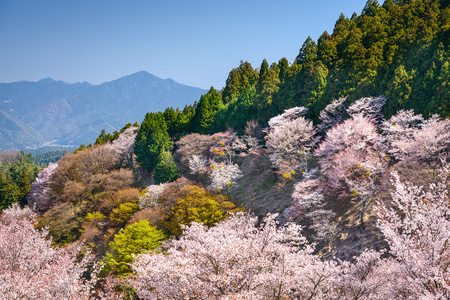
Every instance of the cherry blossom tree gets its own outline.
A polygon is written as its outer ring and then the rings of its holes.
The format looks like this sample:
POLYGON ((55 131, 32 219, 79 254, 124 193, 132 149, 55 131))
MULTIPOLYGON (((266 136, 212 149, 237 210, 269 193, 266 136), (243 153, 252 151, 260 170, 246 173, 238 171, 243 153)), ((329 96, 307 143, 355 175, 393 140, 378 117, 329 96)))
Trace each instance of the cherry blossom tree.
POLYGON ((139 254, 131 265, 136 274, 128 280, 141 299, 282 299, 290 298, 311 299, 332 299, 335 291, 333 284, 338 269, 333 262, 323 262, 312 254, 313 248, 301 234, 300 226, 293 224, 279 228, 274 220, 276 215, 268 216, 260 226, 256 228, 257 218, 238 213, 209 229, 201 224, 195 223, 185 229, 183 234, 179 240, 173 240, 173 245, 166 254, 139 254))
POLYGON ((339 98, 334 100, 323 109, 320 113, 319 120, 320 118, 321 122, 318 126, 318 130, 322 133, 324 133, 335 126, 341 123, 349 117, 346 106, 344 104, 347 99, 347 97, 343 98, 339 98))
POLYGON ((416 160, 434 163, 439 163, 439 159, 447 158, 450 151, 450 119, 438 120, 437 118, 433 118, 425 123, 421 129, 412 131, 412 135, 411 139, 406 136, 396 143, 398 150, 402 155, 402 158, 408 160, 416 160))
POLYGON ((89 262, 88 255, 80 262, 76 263, 76 255, 80 247, 64 248, 52 248, 50 239, 45 239, 49 231, 45 230, 40 232, 34 228, 35 215, 28 210, 22 210, 15 204, 13 207, 4 211, 0 218, 0 294, 2 299, 89 299, 93 285, 96 279, 94 271, 92 282, 84 281, 82 277, 89 262))
POLYGON ((298 165, 302 169, 307 170, 307 163, 313 144, 313 137, 315 134, 314 126, 312 122, 302 117, 292 120, 286 117, 284 119, 277 116, 278 120, 270 122, 271 126, 266 144, 269 153, 269 157, 273 164, 279 167, 284 163, 294 166, 298 165))
POLYGON ((421 114, 415 115, 413 110, 400 110, 388 120, 385 120, 382 127, 385 138, 389 148, 388 153, 392 155, 395 159, 400 159, 404 158, 405 154, 405 149, 402 149, 402 145, 404 140, 412 140, 415 131, 420 130, 424 124, 424 120, 421 114))
POLYGON ((230 187, 236 183, 236 180, 242 177, 242 173, 240 170, 238 165, 236 164, 226 162, 219 165, 212 164, 210 174, 211 180, 211 184, 207 187, 212 191, 220 191, 227 187, 230 187))
POLYGON ((129 168, 133 169, 133 158, 135 139, 137 135, 138 127, 132 127, 134 126, 128 128, 121 133, 118 138, 111 143, 106 144, 105 147, 110 148, 116 151, 129 168))
POLYGON ((293 108, 285 110, 285 112, 272 118, 268 121, 268 124, 270 128, 270 130, 272 130, 277 127, 286 123, 287 122, 292 121, 299 118, 300 117, 305 115, 308 110, 307 108, 303 107, 293 107, 293 108))
POLYGON ((450 211, 449 200, 450 168, 448 164, 442 167, 440 175, 441 181, 435 184, 430 184, 428 191, 407 182, 401 182, 398 174, 394 173, 392 182, 395 188, 392 198, 392 202, 389 206, 379 201, 377 205, 377 212, 379 217, 378 226, 384 234, 390 246, 390 251, 398 262, 400 267, 400 272, 407 280, 409 291, 415 294, 414 299, 447 299, 450 295, 450 211))
POLYGON ((40 171, 31 186, 30 192, 27 196, 28 205, 32 208, 37 211, 43 212, 49 209, 50 205, 49 201, 51 196, 50 181, 53 175, 58 167, 58 163, 50 163, 47 167, 40 171))
POLYGON ((335 299, 355 300, 360 299, 374 300, 397 299, 407 299, 411 294, 408 290, 406 281, 400 272, 399 263, 391 258, 381 258, 385 251, 378 251, 365 249, 358 257, 354 257, 354 262, 341 261, 340 272, 337 284, 340 296, 335 299))
POLYGON ((194 155, 190 158, 189 158, 188 162, 189 170, 190 168, 192 174, 203 174, 207 171, 209 163, 208 164, 208 160, 206 157, 198 155, 194 155))
POLYGON ((145 209, 151 207, 158 206, 158 200, 162 195, 168 185, 167 183, 160 183, 162 184, 148 186, 144 191, 144 195, 139 197, 139 205, 140 209, 145 209))
POLYGON ((377 129, 373 123, 362 114, 358 114, 329 130, 325 139, 315 151, 315 155, 320 158, 319 162, 322 174, 325 175, 329 187, 335 190, 345 190, 354 195, 359 200, 361 207, 361 212, 360 219, 362 228, 364 227, 363 218, 365 212, 374 199, 373 197, 377 188, 376 181, 384 171, 387 165, 387 161, 388 157, 384 154, 384 145, 382 137, 378 134, 377 129))
POLYGON ((314 236, 315 240, 325 240, 331 236, 334 230, 334 227, 331 220, 336 214, 331 210, 326 208, 326 203, 321 186, 321 182, 324 178, 317 178, 317 169, 313 169, 304 175, 304 179, 294 185, 294 191, 291 197, 296 201, 295 206, 295 211, 301 212, 303 216, 309 220, 311 225, 308 227, 316 232, 314 236))
POLYGON ((367 97, 357 100, 351 104, 347 110, 347 113, 351 116, 355 116, 361 113, 365 117, 369 119, 375 124, 380 124, 384 116, 382 112, 383 107, 386 101, 386 99, 383 95, 378 97, 367 97))

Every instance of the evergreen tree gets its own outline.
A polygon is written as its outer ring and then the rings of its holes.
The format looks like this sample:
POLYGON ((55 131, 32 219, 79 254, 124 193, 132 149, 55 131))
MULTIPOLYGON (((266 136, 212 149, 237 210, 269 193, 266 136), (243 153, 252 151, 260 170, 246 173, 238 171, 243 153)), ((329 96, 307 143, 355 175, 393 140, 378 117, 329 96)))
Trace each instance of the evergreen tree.
POLYGON ((222 101, 222 97, 220 93, 212 87, 205 95, 202 95, 198 104, 195 111, 195 115, 193 119, 193 127, 196 132, 201 133, 211 133, 213 129, 212 125, 214 124, 216 114, 223 105, 222 101))
POLYGON ((258 76, 257 72, 253 68, 250 63, 241 61, 240 66, 237 68, 231 70, 227 79, 225 88, 222 93, 223 99, 223 103, 225 104, 238 97, 241 92, 246 89, 248 85, 254 86, 258 80, 258 76))
POLYGON ((19 195, 19 202, 22 207, 26 205, 27 204, 26 195, 30 192, 30 188, 31 188, 29 179, 28 174, 25 168, 22 171, 22 173, 20 179, 18 183, 19 195))
POLYGON ((12 180, 10 171, 9 173, 8 171, 5 177, 1 176, 0 187, 0 210, 7 208, 12 204, 18 201, 20 196, 20 193, 18 187, 14 183, 12 180))
POLYGON ((167 131, 167 126, 164 119, 163 113, 159 112, 160 113, 147 113, 145 118, 140 127, 136 137, 134 149, 138 161, 150 172, 152 172, 157 163, 161 152, 171 150, 173 147, 173 143, 170 139, 169 135, 167 131))
POLYGON ((308 36, 308 37, 303 44, 295 61, 298 64, 307 64, 311 63, 316 59, 317 53, 317 46, 310 36, 308 36))
POLYGON ((161 153, 159 157, 159 161, 155 168, 155 173, 154 171, 153 177, 156 185, 157 184, 168 182, 171 182, 177 179, 178 177, 177 171, 177 167, 174 162, 171 154, 169 151, 165 151, 161 153))
POLYGON ((259 77, 259 84, 263 80, 268 72, 269 68, 269 67, 268 63, 266 59, 263 59, 260 70, 259 77))

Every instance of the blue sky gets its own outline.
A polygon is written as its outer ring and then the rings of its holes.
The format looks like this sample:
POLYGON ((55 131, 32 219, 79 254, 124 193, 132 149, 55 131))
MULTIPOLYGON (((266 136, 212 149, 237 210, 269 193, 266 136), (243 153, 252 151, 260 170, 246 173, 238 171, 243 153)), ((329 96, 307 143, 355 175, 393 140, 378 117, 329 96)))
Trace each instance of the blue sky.
POLYGON ((265 57, 270 64, 285 56, 291 63, 309 34, 315 41, 326 29, 330 34, 341 12, 350 17, 353 12, 360 14, 367 0, 318 0, 310 1, 296 0, 260 1, 252 0, 229 1, 165 0, 156 1, 124 0, 79 0, 75 1, 55 0, 0 0, 0 82, 10 82, 22 80, 36 81, 47 77, 72 83, 85 81, 98 84, 143 70, 162 78, 171 78, 181 83, 206 89, 212 86, 218 89, 222 88, 231 69, 238 66, 241 60, 248 61, 256 68, 265 57))

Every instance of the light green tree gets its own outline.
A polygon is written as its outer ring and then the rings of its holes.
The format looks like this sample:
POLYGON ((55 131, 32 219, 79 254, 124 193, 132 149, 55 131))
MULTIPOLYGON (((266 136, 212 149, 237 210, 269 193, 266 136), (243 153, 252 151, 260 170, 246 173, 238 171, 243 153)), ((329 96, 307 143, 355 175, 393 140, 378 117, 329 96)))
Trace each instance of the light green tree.
POLYGON ((165 233, 157 229, 155 225, 149 223, 149 221, 145 219, 141 219, 140 221, 127 226, 121 231, 114 236, 114 240, 109 245, 112 251, 107 253, 105 260, 106 264, 102 272, 105 275, 112 271, 115 275, 124 276, 131 274, 131 269, 129 265, 133 260, 132 254, 138 254, 153 250, 160 245, 162 241, 166 239, 165 233))

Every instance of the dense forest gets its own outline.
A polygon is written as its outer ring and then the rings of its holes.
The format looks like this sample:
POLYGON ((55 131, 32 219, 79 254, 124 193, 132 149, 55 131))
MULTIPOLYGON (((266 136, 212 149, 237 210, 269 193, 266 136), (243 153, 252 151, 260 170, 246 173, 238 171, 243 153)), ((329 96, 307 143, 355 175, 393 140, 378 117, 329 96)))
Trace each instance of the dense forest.
POLYGON ((43 164, 32 155, 18 152, 2 152, 0 236, 0 295, 6 299, 444 299, 450 298, 450 210, 449 201, 450 167, 450 94, 449 79, 450 1, 386 1, 381 5, 375 0, 368 0, 360 15, 340 16, 331 34, 324 32, 316 42, 308 36, 292 64, 285 58, 270 64, 265 60, 256 68, 244 61, 230 72, 223 90, 212 88, 192 105, 147 114, 141 123, 129 124, 110 134, 104 130, 92 145, 82 145, 72 153, 47 153, 43 164), (48 160, 59 154, 65 154, 56 161, 48 160))

